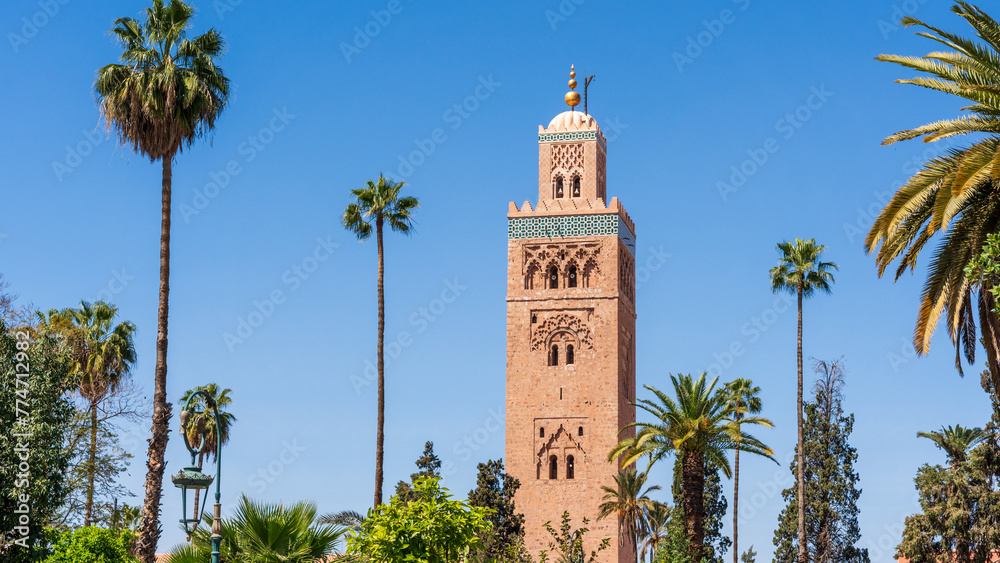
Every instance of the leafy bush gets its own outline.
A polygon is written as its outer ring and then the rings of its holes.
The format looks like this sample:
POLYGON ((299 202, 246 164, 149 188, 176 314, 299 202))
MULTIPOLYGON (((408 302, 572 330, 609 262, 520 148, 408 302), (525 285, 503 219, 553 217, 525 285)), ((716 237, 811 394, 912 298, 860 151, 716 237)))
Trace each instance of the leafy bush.
POLYGON ((44 563, 139 563, 138 559, 128 553, 134 537, 132 533, 126 532, 119 534, 106 529, 94 527, 86 527, 61 533, 51 549, 51 553, 44 563))

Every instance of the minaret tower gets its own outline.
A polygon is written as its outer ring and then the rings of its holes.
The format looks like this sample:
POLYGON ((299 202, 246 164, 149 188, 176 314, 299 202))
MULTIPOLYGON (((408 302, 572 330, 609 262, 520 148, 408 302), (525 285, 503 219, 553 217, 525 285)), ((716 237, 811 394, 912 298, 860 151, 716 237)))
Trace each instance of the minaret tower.
POLYGON ((606 141, 594 118, 574 109, 581 101, 573 70, 565 100, 570 109, 554 117, 546 128, 539 126, 539 198, 536 206, 510 204, 508 217, 506 436, 506 471, 521 481, 515 499, 517 510, 525 515, 526 546, 534 558, 552 540, 542 527, 549 520, 557 530, 564 510, 569 512, 575 527, 582 527, 583 516, 591 520, 584 547, 588 554, 604 538, 611 538, 611 548, 601 553, 601 562, 634 563, 634 546, 620 546, 616 519, 596 520, 604 486, 613 486, 618 465, 607 461, 607 454, 623 435, 618 431, 635 421, 635 274, 635 226, 617 198, 606 201, 606 141))

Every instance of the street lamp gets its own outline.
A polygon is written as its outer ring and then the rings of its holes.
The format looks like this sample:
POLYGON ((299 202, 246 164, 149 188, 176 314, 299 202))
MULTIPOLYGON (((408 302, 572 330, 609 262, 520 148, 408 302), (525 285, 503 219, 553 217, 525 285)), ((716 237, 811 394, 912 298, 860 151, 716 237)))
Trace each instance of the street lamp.
POLYGON ((571 534, 571 546, 570 557, 572 557, 572 552, 578 545, 580 550, 579 563, 584 563, 585 557, 585 552, 583 546, 580 530, 574 530, 571 534))
POLYGON ((192 392, 186 401, 180 415, 181 433, 185 444, 191 456, 191 464, 170 478, 175 486, 182 490, 182 516, 180 523, 190 539, 201 518, 188 519, 186 505, 188 489, 206 491, 202 509, 198 514, 202 514, 207 497, 207 490, 213 481, 213 477, 202 473, 195 460, 198 453, 203 450, 205 443, 205 422, 203 417, 199 417, 196 427, 197 439, 201 442, 194 449, 188 438, 188 425, 192 412, 191 401, 199 394, 205 399, 206 410, 211 409, 215 419, 217 444, 215 455, 217 466, 215 484, 215 503, 211 530, 212 552, 212 563, 220 563, 221 527, 221 497, 220 493, 221 471, 221 422, 214 398, 206 392, 200 389, 192 392))

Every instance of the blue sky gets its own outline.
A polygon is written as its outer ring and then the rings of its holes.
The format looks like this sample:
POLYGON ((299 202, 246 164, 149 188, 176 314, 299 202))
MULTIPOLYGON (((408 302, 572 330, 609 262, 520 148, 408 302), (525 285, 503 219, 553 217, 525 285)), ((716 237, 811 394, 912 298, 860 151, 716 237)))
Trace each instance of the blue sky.
MULTIPOLYGON (((769 557, 795 439, 795 309, 770 293, 767 272, 777 259, 775 242, 814 236, 841 267, 833 293, 805 303, 805 356, 831 360, 843 355, 848 369, 846 409, 855 414, 863 539, 875 562, 891 560, 905 516, 915 511, 912 479, 920 463, 943 461, 943 455, 915 432, 953 424, 984 425, 990 413, 979 383, 980 362, 960 378, 953 368, 954 349, 940 330, 927 357, 915 358, 910 342, 926 262, 896 283, 878 277, 861 241, 885 197, 940 147, 912 142, 881 148, 880 139, 899 130, 955 115, 962 104, 945 96, 891 82, 913 73, 872 59, 880 53, 924 55, 937 45, 895 25, 903 11, 965 35, 971 30, 940 1, 767 3, 757 0, 712 0, 690 4, 556 0, 434 4, 408 0, 279 3, 198 0, 193 33, 217 27, 230 45, 221 65, 236 87, 213 136, 184 152, 175 163, 168 392, 174 401, 189 387, 212 381, 231 389, 238 423, 225 454, 224 502, 232 505, 240 491, 268 500, 314 499, 324 511, 367 508, 373 492, 375 387, 351 385, 374 359, 376 247, 355 242, 338 221, 350 191, 381 172, 405 180, 421 202, 415 235, 387 238, 387 491, 410 474, 426 440, 433 440, 447 470, 444 483, 462 498, 474 485, 476 463, 502 456, 505 353, 506 204, 537 199, 537 128, 562 110, 569 64, 597 77, 590 89, 592 113, 609 139, 608 194, 621 200, 637 224, 637 382, 667 389, 670 373, 708 371, 757 381, 775 430, 760 433, 783 463, 746 458, 741 465, 741 544, 769 557)), ((116 17, 139 15, 145 1, 18 0, 6 3, 0 21, 6 134, 0 137, 3 205, 0 209, 0 270, 23 300, 45 310, 108 296, 138 328, 136 379, 151 395, 158 277, 160 167, 105 138, 92 91, 95 70, 121 54, 107 33, 116 17)), ((144 474, 146 423, 125 438, 136 457, 126 482, 138 494, 144 474)), ((163 551, 184 538, 170 523, 179 516, 179 494, 165 488, 163 551)), ((186 462, 181 442, 171 439, 168 472, 186 462)), ((653 476, 667 485, 671 465, 665 463, 653 476)))

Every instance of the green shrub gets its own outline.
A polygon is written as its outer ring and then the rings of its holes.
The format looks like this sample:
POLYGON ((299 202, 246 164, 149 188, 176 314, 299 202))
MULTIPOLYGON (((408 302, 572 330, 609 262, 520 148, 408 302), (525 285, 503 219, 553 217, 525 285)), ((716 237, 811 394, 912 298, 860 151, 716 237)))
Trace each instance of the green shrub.
POLYGON ((129 548, 132 544, 133 536, 130 532, 116 533, 106 529, 94 527, 86 527, 61 533, 51 549, 51 553, 44 563, 139 563, 138 559, 129 555, 129 548))

